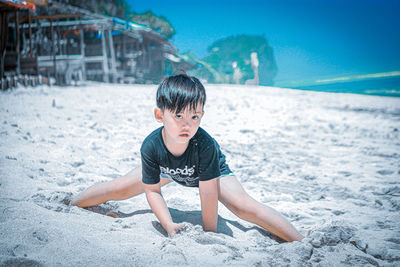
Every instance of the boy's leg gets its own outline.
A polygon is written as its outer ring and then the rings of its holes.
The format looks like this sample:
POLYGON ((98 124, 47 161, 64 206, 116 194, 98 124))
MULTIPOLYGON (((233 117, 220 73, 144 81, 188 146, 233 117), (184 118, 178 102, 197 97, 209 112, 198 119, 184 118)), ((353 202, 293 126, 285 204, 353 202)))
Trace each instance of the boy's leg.
POLYGON ((218 194, 219 199, 229 210, 242 219, 256 224, 264 228, 274 234, 287 241, 292 241, 296 240, 299 241, 304 238, 286 219, 275 210, 257 201, 247 194, 235 176, 226 176, 219 179, 218 194))
MULTIPOLYGON (((141 166, 140 166, 130 171, 130 172, 125 175, 112 181, 96 184, 90 187, 86 190, 73 199, 72 204, 81 207, 85 207, 94 206, 105 202, 111 200, 121 200, 129 198, 140 194, 144 192, 142 183, 141 166)), ((164 179, 161 178, 161 186, 162 186, 170 182, 170 180, 164 179)))

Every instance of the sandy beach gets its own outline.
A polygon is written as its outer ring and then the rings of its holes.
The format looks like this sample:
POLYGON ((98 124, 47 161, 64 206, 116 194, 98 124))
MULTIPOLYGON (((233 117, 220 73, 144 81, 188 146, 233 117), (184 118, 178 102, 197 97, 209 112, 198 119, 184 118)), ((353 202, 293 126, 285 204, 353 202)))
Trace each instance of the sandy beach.
POLYGON ((149 207, 144 195, 121 201, 111 201, 93 208, 83 209, 70 205, 71 198, 95 183, 109 181, 125 174, 140 163, 139 149, 144 138, 159 125, 153 117, 156 85, 128 85, 88 83, 84 86, 19 88, 0 93, 0 266, 316 266, 400 266, 400 98, 304 91, 265 87, 206 84, 207 102, 201 126, 219 142, 231 168, 251 196, 279 211, 304 235, 311 228, 312 234, 301 242, 286 243, 259 227, 239 219, 219 203, 218 233, 203 232, 198 189, 187 188, 171 182, 162 191, 174 221, 187 223, 186 229, 173 238, 168 238, 149 207), (111 212, 115 214, 116 218, 105 215, 111 212))

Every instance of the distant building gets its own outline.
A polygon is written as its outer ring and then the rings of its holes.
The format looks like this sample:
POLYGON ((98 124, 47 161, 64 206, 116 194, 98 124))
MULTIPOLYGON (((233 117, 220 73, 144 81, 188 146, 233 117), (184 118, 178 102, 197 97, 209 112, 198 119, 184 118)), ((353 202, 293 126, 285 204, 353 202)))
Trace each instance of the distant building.
POLYGON ((118 18, 95 14, 83 9, 53 1, 50 3, 45 0, 39 1, 8 1, 0 0, 1 67, 0 74, 2 88, 12 87, 17 82, 34 85, 41 82, 63 84, 70 84, 75 81, 90 80, 109 82, 134 83, 158 83, 164 75, 172 74, 178 69, 186 69, 195 68, 194 64, 187 62, 178 54, 177 49, 159 34, 148 27, 118 18))

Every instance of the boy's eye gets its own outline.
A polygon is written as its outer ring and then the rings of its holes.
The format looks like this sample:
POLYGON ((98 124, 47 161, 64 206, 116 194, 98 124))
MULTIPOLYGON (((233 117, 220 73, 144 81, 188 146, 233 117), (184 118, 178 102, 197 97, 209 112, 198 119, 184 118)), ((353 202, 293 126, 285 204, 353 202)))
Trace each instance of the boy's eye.
POLYGON ((199 119, 199 116, 195 115, 191 118, 195 120, 199 119))
POLYGON ((181 119, 182 117, 182 115, 181 114, 177 114, 174 116, 178 119, 181 119))

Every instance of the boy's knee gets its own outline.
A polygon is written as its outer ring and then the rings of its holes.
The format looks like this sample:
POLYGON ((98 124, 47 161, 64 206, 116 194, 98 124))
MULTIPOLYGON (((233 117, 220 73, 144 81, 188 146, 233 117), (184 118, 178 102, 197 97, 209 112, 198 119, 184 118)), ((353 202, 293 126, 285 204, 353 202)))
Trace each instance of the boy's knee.
POLYGON ((107 187, 105 194, 110 195, 114 198, 126 194, 126 185, 125 188, 123 184, 121 184, 110 182, 110 183, 107 187))

